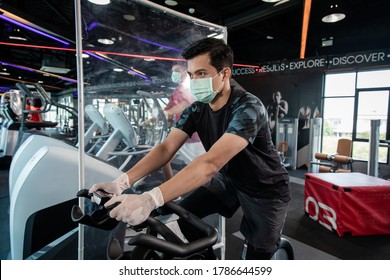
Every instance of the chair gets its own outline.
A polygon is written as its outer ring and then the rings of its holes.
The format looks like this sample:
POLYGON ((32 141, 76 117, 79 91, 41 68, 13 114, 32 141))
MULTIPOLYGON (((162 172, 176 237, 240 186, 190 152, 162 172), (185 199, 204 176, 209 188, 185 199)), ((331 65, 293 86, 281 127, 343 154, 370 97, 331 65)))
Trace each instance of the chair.
POLYGON ((352 141, 351 139, 341 138, 338 141, 337 150, 337 154, 339 155, 348 156, 346 157, 351 157, 352 147, 352 141))

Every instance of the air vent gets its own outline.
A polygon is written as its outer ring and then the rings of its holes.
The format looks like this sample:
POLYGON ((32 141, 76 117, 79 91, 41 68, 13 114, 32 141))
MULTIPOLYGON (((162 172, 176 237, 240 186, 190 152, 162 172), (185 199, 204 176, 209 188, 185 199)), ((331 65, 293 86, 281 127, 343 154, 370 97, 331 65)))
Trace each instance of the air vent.
POLYGON ((70 70, 71 69, 67 68, 66 69, 65 62, 58 59, 54 57, 51 56, 45 57, 42 62, 42 66, 40 69, 40 70, 52 73, 61 74, 65 74, 69 72, 70 70))

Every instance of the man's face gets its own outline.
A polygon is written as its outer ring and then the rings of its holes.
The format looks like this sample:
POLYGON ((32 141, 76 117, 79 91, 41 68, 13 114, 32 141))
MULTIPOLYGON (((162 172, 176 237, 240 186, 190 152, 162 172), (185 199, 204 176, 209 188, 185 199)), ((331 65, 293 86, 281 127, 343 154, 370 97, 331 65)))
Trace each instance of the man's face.
POLYGON ((187 61, 187 72, 189 75, 191 79, 210 78, 208 77, 214 78, 212 82, 213 84, 213 89, 217 88, 221 85, 224 75, 215 76, 219 73, 218 72, 217 69, 210 64, 210 58, 208 52, 207 54, 203 54, 195 57, 187 61))

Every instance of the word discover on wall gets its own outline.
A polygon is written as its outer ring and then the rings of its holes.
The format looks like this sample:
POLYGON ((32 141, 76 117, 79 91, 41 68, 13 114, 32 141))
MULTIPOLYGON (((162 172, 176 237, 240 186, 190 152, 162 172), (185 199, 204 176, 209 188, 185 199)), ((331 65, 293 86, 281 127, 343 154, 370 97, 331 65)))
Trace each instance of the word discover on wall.
POLYGON ((272 62, 255 67, 233 68, 233 76, 237 76, 258 74, 281 73, 304 71, 323 71, 327 70, 359 68, 370 67, 380 65, 390 65, 390 50, 378 50, 380 51, 375 51, 360 53, 355 53, 337 56, 323 56, 305 59, 301 60, 281 61, 272 62))

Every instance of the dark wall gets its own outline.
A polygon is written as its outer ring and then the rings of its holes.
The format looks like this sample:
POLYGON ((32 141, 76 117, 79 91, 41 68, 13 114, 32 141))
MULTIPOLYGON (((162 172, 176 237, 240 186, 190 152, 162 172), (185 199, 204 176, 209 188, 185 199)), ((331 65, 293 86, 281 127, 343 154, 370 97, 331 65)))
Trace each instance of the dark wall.
POLYGON ((298 150, 309 144, 309 122, 311 118, 318 117, 322 117, 321 106, 321 97, 323 85, 323 78, 324 74, 321 72, 309 72, 263 75, 253 71, 237 71, 233 72, 233 79, 245 89, 260 98, 267 108, 273 103, 273 92, 280 91, 283 100, 287 102, 288 106, 288 111, 286 117, 299 119, 298 138, 298 150), (241 73, 251 73, 242 75, 241 73))

